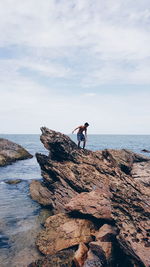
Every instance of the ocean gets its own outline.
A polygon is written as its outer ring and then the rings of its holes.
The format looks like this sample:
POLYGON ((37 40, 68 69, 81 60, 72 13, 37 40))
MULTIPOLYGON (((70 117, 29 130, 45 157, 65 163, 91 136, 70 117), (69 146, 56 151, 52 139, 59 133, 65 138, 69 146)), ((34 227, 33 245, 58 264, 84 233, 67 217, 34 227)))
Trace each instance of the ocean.
MULTIPOLYGON (((30 198, 29 187, 30 182, 34 179, 41 179, 41 172, 35 156, 31 159, 20 161, 8 166, 0 168, 0 267, 25 267, 31 262, 39 257, 38 253, 35 246, 35 241, 37 233, 40 229, 45 218, 50 215, 50 211, 46 209, 41 209, 40 205, 30 198), (22 179, 22 182, 17 184, 7 184, 6 180, 22 179)), ((142 153, 141 150, 144 149, 150 150, 150 135, 89 135, 86 148, 94 151, 108 148, 115 149, 121 149, 123 148, 131 150, 138 153, 142 153)), ((22 134, 10 135, 2 134, 0 137, 8 139, 21 145, 33 155, 37 152, 47 154, 46 150, 41 143, 39 135, 32 135, 30 134, 26 135, 22 134)), ((69 136, 76 142, 76 135, 69 136)), ((146 153, 147 156, 150 156, 150 153, 146 153)))

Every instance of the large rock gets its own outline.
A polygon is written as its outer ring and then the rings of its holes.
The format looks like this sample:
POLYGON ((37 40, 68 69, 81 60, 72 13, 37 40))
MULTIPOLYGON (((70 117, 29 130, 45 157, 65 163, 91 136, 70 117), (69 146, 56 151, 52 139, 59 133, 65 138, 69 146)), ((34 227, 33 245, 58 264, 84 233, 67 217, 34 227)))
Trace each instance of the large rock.
MULTIPOLYGON (((87 200, 91 191, 100 190, 109 197, 108 201, 111 208, 110 214, 112 222, 117 228, 117 233, 116 242, 119 250, 123 253, 128 257, 126 266, 147 267, 150 265, 149 242, 149 230, 150 226, 149 213, 150 209, 149 202, 149 192, 147 188, 143 183, 132 176, 132 171, 134 164, 149 163, 150 159, 141 155, 136 154, 127 150, 108 150, 95 152, 78 149, 75 143, 66 136, 46 128, 42 128, 42 134, 41 139, 44 145, 49 151, 49 156, 37 154, 37 159, 41 167, 43 179, 42 184, 50 191, 50 203, 54 213, 65 212, 65 206, 70 202, 71 198, 77 199, 78 195, 81 201, 82 192, 87 200)), ((101 216, 98 208, 92 208, 85 201, 79 204, 76 200, 77 207, 74 206, 74 210, 79 209, 83 216, 91 214, 92 218, 95 210, 97 210, 95 214, 99 214, 98 220, 102 223, 108 223, 105 211, 108 211, 108 207, 102 211, 101 216)), ((44 241, 47 237, 46 230, 40 240, 42 241, 41 250, 45 253, 52 253, 63 248, 57 244, 53 250, 51 244, 52 238, 48 242, 44 241)), ((90 263, 92 257, 96 257, 95 262, 99 262, 98 256, 93 256, 94 252, 91 251, 90 263)), ((94 206, 100 206, 99 198, 95 199, 94 206)), ((96 244, 94 251, 99 249, 96 244)), ((76 243, 69 242, 68 246, 76 243)), ((84 240, 79 241, 84 243, 84 240)), ((104 197, 101 203, 103 203, 104 197)))
POLYGON ((51 204, 51 200, 52 194, 48 189, 47 187, 43 185, 40 181, 34 180, 30 183, 30 194, 32 195, 32 199, 37 201, 39 203, 44 206, 49 206, 50 208, 51 204))
POLYGON ((87 243, 91 241, 92 239, 92 234, 94 230, 94 226, 92 222, 88 220, 71 218, 68 216, 64 214, 59 214, 57 215, 51 216, 46 220, 45 225, 45 230, 41 231, 37 239, 36 243, 39 249, 43 254, 48 255, 52 255, 63 249, 64 249, 77 245, 82 242, 87 243))
POLYGON ((99 219, 112 220, 111 207, 111 200, 110 202, 111 193, 107 191, 109 190, 104 191, 104 189, 99 189, 86 193, 81 193, 74 197, 74 199, 73 197, 69 203, 65 205, 65 208, 66 212, 77 212, 85 215, 89 215, 97 219, 99 219))
POLYGON ((0 138, 0 166, 5 166, 14 162, 18 160, 22 160, 30 158, 34 157, 30 154, 30 153, 21 146, 17 144, 6 139, 0 138))

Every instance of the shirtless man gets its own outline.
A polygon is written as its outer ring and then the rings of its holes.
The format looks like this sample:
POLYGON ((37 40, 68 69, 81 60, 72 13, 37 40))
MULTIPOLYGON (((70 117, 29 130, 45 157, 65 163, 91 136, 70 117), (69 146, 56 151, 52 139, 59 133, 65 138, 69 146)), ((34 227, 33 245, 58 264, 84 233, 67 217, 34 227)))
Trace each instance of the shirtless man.
POLYGON ((85 147, 87 135, 87 127, 90 125, 86 122, 85 124, 78 127, 73 130, 72 133, 78 129, 77 136, 78 144, 78 148, 80 148, 80 142, 83 141, 83 150, 85 147), (82 133, 85 132, 85 135, 82 133))

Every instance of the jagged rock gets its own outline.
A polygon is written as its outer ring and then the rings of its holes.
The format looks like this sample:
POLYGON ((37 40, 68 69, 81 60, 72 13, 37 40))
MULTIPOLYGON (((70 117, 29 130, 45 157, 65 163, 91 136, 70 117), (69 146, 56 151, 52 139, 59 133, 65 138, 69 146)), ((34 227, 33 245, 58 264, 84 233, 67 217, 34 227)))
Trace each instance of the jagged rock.
POLYGON ((87 255, 87 258, 83 266, 84 267, 106 267, 107 265, 107 263, 104 252, 101 247, 97 244, 94 244, 97 242, 94 242, 90 244, 90 248, 87 255))
POLYGON ((14 162, 18 160, 22 160, 26 159, 31 158, 33 157, 29 152, 19 145, 6 139, 0 138, 0 167, 5 166, 14 162))
MULTIPOLYGON (((148 162, 134 163, 133 165, 131 173, 133 178, 140 182, 145 186, 148 187, 150 186, 150 161, 146 161, 148 162)), ((149 192, 149 187, 148 189, 149 192)))
POLYGON ((107 224, 105 224, 101 227, 100 227, 99 231, 95 233, 96 240, 97 241, 89 243, 90 249, 94 246, 95 247, 96 245, 99 249, 101 253, 100 253, 99 257, 101 260, 102 263, 104 261, 104 266, 106 266, 113 267, 115 263, 117 266, 117 263, 115 262, 114 249, 115 251, 114 245, 116 238, 117 232, 115 228, 115 227, 112 226, 107 224), (101 258, 102 256, 102 260, 101 258), (105 259, 105 261, 103 260, 105 259), (107 261, 107 265, 106 263, 107 261))
POLYGON ((107 189, 106 191, 103 189, 98 189, 87 193, 81 193, 76 196, 73 198, 71 200, 68 204, 65 205, 65 208, 66 212, 78 212, 85 215, 89 215, 95 217, 93 218, 101 219, 112 220, 111 209, 111 204, 110 200, 111 194, 107 189))
POLYGON ((52 194, 51 193, 46 186, 42 185, 40 181, 34 180, 30 183, 30 194, 32 195, 32 199, 37 201, 39 203, 44 206, 51 206, 51 198, 52 194))
MULTIPOLYGON (((118 233, 116 240, 119 249, 128 257, 126 266, 135 266, 140 267, 144 266, 148 267, 150 263, 149 252, 149 230, 150 226, 149 213, 150 209, 149 202, 149 192, 145 186, 132 176, 132 169, 134 164, 149 163, 150 159, 141 155, 136 154, 127 150, 108 150, 95 152, 78 149, 74 142, 66 136, 46 128, 42 128, 42 134, 41 139, 47 149, 49 149, 49 156, 38 154, 36 155, 42 171, 43 182, 51 194, 51 205, 55 213, 61 212, 65 212, 65 206, 72 198, 84 192, 89 192, 95 190, 101 190, 108 193, 110 200, 112 221, 117 228, 118 233)), ((52 251, 50 243, 43 241, 42 245, 44 253, 56 253, 55 250, 52 251)), ((46 230, 42 240, 47 239, 46 230)), ((99 259, 95 259, 98 264, 99 259)), ((58 249, 62 249, 59 245, 58 249)))
POLYGON ((64 249, 77 245, 82 242, 87 243, 91 241, 92 241, 92 234, 94 230, 94 226, 92 222, 88 220, 71 218, 68 216, 64 214, 59 214, 57 215, 51 216, 46 220, 45 225, 45 230, 41 231, 37 239, 36 244, 39 249, 43 254, 48 255, 52 255, 63 249, 64 249))
POLYGON ((98 240, 102 242, 113 242, 113 241, 115 238, 117 234, 117 228, 116 228, 113 226, 106 224, 105 224, 96 232, 95 233, 96 240, 98 240))
POLYGON ((78 249, 75 254, 74 257, 73 262, 74 260, 75 266, 76 267, 81 267, 83 266, 85 261, 87 257, 88 250, 87 246, 83 243, 80 243, 78 249))

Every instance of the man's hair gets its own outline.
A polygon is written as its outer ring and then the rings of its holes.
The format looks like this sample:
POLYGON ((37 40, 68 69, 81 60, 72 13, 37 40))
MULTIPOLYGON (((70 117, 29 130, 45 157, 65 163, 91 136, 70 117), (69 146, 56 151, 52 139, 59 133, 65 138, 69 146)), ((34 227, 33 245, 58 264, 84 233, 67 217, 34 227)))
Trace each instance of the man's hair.
POLYGON ((87 122, 83 125, 88 126, 89 126, 89 124, 87 122))

